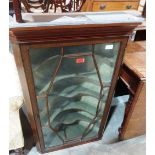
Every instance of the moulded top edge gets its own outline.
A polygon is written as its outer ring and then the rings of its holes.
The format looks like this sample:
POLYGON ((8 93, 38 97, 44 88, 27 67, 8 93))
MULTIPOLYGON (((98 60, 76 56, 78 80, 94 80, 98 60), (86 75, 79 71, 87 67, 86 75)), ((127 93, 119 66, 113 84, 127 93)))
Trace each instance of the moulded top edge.
POLYGON ((84 25, 105 24, 130 23, 128 24, 136 23, 140 23, 144 21, 145 20, 141 17, 139 17, 139 14, 131 11, 129 12, 122 12, 114 11, 112 12, 93 12, 69 13, 53 14, 47 13, 43 14, 33 13, 23 13, 22 16, 25 22, 26 23, 19 23, 15 22, 15 17, 14 19, 10 17, 9 27, 11 28, 34 27, 56 26, 78 25, 84 25))

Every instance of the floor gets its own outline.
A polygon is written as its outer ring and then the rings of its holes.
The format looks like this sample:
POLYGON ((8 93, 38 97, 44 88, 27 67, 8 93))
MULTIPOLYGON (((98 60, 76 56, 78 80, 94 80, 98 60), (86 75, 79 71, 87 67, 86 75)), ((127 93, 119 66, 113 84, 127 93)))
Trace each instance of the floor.
MULTIPOLYGON (((127 100, 128 96, 125 96, 116 98, 115 99, 113 102, 113 105, 117 105, 115 110, 114 111, 108 124, 104 133, 102 140, 86 144, 66 149, 48 153, 44 154, 46 155, 145 155, 146 153, 146 143, 145 139, 146 139, 145 135, 140 136, 129 140, 118 142, 118 129, 120 126, 123 119, 124 111, 125 107, 124 104, 127 100)), ((39 155, 41 154, 37 151, 36 147, 33 147, 28 154, 29 155, 39 155)))

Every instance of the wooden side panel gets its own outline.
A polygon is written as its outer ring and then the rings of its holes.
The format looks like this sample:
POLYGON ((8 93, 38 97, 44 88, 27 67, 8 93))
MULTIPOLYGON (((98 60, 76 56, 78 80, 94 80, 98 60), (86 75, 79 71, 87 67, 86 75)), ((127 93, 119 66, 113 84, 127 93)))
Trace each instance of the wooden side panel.
POLYGON ((146 81, 141 81, 132 103, 131 103, 129 112, 126 118, 124 119, 126 120, 123 126, 120 138, 123 140, 131 138, 145 134, 146 130, 146 81))

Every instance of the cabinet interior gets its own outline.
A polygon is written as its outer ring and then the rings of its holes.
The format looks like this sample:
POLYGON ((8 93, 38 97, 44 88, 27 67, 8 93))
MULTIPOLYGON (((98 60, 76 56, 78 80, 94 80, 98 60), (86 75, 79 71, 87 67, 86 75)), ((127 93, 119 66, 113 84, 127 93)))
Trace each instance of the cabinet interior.
POLYGON ((120 46, 120 42, 113 42, 111 43, 106 43, 90 45, 81 45, 57 47, 39 48, 30 48, 29 51, 34 82, 37 100, 37 105, 39 110, 39 114, 45 148, 57 146, 78 141, 85 141, 97 137, 100 129, 100 124, 102 119, 105 106, 110 87, 113 74, 118 53, 120 46))

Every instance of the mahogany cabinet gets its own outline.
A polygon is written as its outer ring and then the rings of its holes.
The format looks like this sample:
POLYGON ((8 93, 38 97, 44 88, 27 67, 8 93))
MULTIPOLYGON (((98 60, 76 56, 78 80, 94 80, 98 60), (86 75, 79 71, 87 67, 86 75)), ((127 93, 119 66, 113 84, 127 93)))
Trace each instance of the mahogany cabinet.
MULTIPOLYGON (((114 20, 111 16, 117 17, 118 13, 96 14, 79 13, 78 16, 85 17, 92 17, 89 24, 72 24, 52 25, 52 24, 37 26, 32 24, 28 25, 27 23, 20 24, 10 27, 10 38, 17 67, 22 87, 30 123, 38 150, 43 153, 77 145, 101 139, 110 108, 115 86, 118 76, 128 38, 132 31, 141 22, 138 17, 129 16, 128 20, 126 20, 128 14, 123 14, 125 20, 119 21, 114 20), (97 18, 106 20, 97 22, 97 18), (113 19, 109 22, 109 18, 113 19)), ((46 18, 53 18, 62 17, 62 15, 47 15, 46 18)), ((71 18, 72 14, 65 14, 67 16, 71 18)), ((33 17, 35 15, 31 14, 29 15, 33 17)))

